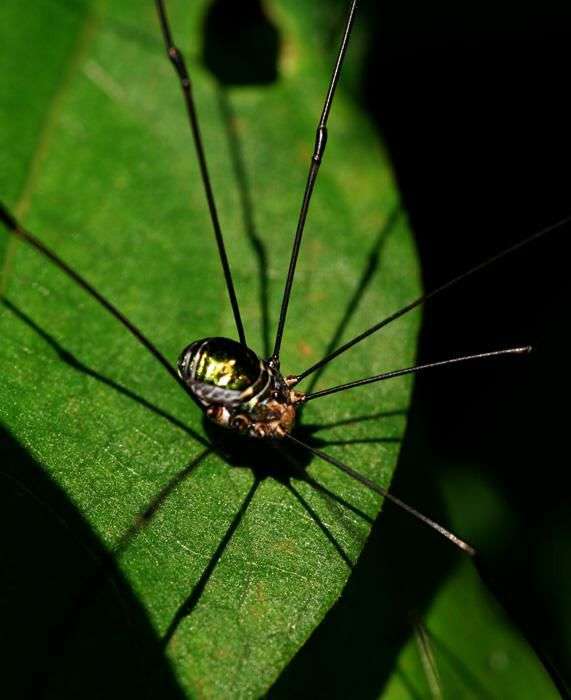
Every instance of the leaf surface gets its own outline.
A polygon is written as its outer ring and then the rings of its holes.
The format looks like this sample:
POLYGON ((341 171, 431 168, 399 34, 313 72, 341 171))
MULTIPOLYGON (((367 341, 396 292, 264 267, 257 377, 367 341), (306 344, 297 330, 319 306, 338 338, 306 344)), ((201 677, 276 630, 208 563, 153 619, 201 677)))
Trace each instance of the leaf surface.
MULTIPOLYGON (((380 506, 380 499, 329 466, 294 456, 328 494, 289 472, 272 451, 246 450, 225 461, 209 445, 212 438, 198 410, 131 336, 69 280, 31 250, 3 234, 5 303, 0 312, 2 383, 1 418, 9 435, 8 470, 16 491, 80 536, 86 530, 101 562, 81 576, 54 551, 54 579, 78 580, 69 598, 82 604, 61 612, 61 662, 46 670, 47 684, 54 697, 100 695, 117 689, 96 654, 118 625, 142 629, 149 642, 132 686, 149 691, 156 676, 151 660, 164 647, 181 694, 202 697, 257 696, 264 693, 340 595, 380 506), (34 491, 41 478, 50 484, 38 494, 34 491), (20 463, 33 464, 23 477, 20 463)), ((39 0, 32 22, 19 2, 2 4, 13 45, 6 59, 9 78, 1 119, 6 123, 1 189, 4 200, 34 232, 121 309, 173 362, 191 339, 234 332, 178 86, 165 56, 151 2, 61 3, 39 0)), ((264 321, 259 298, 265 294, 273 330, 318 115, 333 55, 326 29, 311 8, 293 1, 268 5, 281 39, 277 81, 260 86, 224 87, 200 64, 206 3, 169 3, 178 44, 188 55, 213 180, 250 346, 264 352, 264 321)), ((310 214, 284 341, 282 369, 295 373, 319 358, 330 344, 366 327, 418 294, 419 280, 414 248, 386 158, 368 122, 340 88, 331 118, 330 142, 310 214)), ((304 435, 385 486, 393 473, 409 400, 410 379, 405 378, 310 404, 303 415, 304 435), (329 428, 332 424, 379 412, 394 413, 381 419, 329 428)), ((320 387, 409 364, 413 361, 418 318, 411 316, 324 371, 320 387)), ((31 541, 39 519, 17 519, 21 541, 31 541)), ((228 436, 217 437, 217 451, 230 449, 228 436)))

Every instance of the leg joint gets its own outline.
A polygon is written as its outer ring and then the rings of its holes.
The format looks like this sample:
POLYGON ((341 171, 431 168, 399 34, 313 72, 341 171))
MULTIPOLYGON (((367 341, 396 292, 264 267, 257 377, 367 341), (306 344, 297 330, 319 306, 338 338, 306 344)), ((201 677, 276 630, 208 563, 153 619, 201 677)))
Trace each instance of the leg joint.
POLYGON ((190 81, 186 66, 182 55, 179 49, 175 46, 171 46, 168 50, 168 54, 169 58, 175 69, 181 81, 186 84, 190 85, 190 81))
POLYGON ((316 132, 316 137, 313 156, 313 160, 318 163, 320 163, 324 154, 327 141, 327 129, 325 125, 320 125, 316 132))

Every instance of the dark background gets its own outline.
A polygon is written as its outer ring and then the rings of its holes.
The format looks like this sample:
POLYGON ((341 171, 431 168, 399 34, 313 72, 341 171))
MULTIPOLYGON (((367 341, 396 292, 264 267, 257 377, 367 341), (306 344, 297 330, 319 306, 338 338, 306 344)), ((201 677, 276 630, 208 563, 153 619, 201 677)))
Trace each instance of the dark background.
MULTIPOLYGON (((571 111, 568 100, 571 59, 571 10, 568 2, 529 3, 505 2, 454 3, 441 0, 434 2, 383 2, 368 6, 373 27, 362 98, 387 142, 420 250, 425 286, 429 290, 462 270, 570 213, 571 111)), ((426 306, 420 356, 425 360, 528 343, 536 348, 531 358, 426 375, 417 382, 413 423, 422 435, 418 449, 404 451, 418 460, 410 468, 434 471, 436 478, 446 478, 450 468, 478 473, 503 503, 510 523, 504 532, 490 532, 479 544, 521 623, 528 624, 535 639, 550 654, 562 673, 571 679, 571 602, 569 598, 571 520, 567 442, 569 378, 566 369, 566 327, 569 299, 567 242, 570 230, 566 226, 426 306)), ((461 527, 461 512, 453 524, 461 527)))

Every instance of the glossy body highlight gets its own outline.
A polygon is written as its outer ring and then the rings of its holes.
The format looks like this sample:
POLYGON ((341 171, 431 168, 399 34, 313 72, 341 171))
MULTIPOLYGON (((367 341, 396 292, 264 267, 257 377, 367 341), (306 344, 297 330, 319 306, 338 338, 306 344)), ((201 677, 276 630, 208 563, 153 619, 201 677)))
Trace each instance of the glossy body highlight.
POLYGON ((180 355, 177 367, 180 376, 190 390, 193 397, 209 419, 220 426, 256 438, 282 438, 291 432, 295 424, 297 408, 304 396, 290 388, 288 382, 271 363, 261 359, 248 347, 230 339, 221 337, 212 337, 195 341, 186 347, 180 355))

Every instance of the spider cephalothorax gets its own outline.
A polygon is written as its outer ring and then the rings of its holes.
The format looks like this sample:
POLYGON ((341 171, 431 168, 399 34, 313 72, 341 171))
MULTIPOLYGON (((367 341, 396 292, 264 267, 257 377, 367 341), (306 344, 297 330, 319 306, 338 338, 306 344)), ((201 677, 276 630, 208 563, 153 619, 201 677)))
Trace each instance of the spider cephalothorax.
POLYGON ((290 433, 295 423, 297 406, 301 403, 303 394, 293 391, 288 382, 271 363, 261 359, 251 350, 238 342, 223 337, 214 337, 195 341, 184 349, 178 361, 178 369, 180 376, 189 388, 193 396, 211 421, 219 425, 258 438, 281 438, 290 433))

